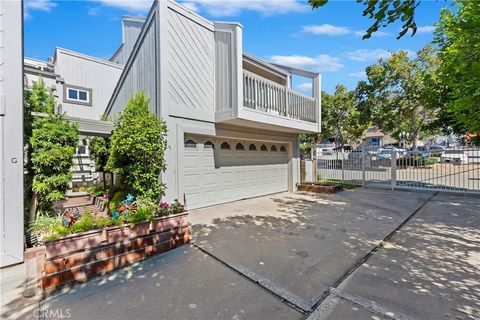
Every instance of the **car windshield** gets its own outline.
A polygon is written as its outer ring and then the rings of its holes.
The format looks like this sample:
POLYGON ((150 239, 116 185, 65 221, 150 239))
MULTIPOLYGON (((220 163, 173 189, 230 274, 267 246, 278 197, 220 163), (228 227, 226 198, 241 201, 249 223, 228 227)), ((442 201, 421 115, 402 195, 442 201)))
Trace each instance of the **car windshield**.
POLYGON ((446 154, 463 154, 463 151, 451 150, 447 150, 443 152, 446 154))

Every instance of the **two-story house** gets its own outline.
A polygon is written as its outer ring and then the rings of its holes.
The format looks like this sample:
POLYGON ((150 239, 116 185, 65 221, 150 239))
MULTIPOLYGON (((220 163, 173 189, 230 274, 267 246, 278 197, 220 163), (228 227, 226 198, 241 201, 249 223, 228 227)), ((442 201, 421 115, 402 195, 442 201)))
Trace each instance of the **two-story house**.
POLYGON ((125 65, 106 110, 106 114, 112 118, 124 109, 129 97, 141 90, 150 98, 150 110, 168 123, 168 147, 166 154, 167 169, 160 178, 167 184, 167 202, 176 198, 185 202, 189 208, 196 208, 284 191, 294 191, 300 179, 299 152, 299 134, 319 132, 320 128, 320 74, 272 64, 245 53, 242 48, 242 24, 210 21, 174 1, 154 1, 147 19, 133 18, 124 23, 122 44, 111 60, 125 65), (292 77, 295 74, 312 79, 313 95, 309 96, 296 92, 292 88, 292 77))
MULTIPOLYGON (((110 98, 123 69, 123 65, 121 64, 83 54, 73 51, 57 47, 52 58, 47 62, 29 58, 24 58, 24 74, 29 85, 42 78, 47 88, 51 90, 57 101, 56 112, 64 113, 73 121, 82 121, 85 125, 89 120, 93 122, 101 119, 110 98)), ((94 162, 89 158, 88 139, 88 130, 83 130, 74 158, 72 187, 91 183, 100 177, 96 172, 94 162)))

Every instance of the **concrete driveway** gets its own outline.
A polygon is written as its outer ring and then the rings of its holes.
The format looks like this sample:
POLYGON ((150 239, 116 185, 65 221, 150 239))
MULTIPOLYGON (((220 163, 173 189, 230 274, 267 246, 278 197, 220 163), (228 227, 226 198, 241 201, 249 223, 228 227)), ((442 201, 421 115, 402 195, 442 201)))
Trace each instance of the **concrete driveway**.
POLYGON ((311 318, 326 319, 437 319, 452 317, 467 319, 480 318, 480 198, 452 195, 359 188, 328 196, 295 193, 286 193, 263 197, 192 211, 191 220, 194 224, 194 238, 192 244, 144 261, 127 268, 48 298, 42 305, 43 310, 69 310, 73 319, 283 319, 311 318))

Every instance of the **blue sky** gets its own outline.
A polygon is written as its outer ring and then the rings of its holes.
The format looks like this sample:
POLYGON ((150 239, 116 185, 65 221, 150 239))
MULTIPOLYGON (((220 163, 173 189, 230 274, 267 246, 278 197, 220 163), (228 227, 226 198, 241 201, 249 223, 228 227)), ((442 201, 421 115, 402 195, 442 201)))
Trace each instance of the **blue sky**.
MULTIPOLYGON (((369 40, 362 40, 362 33, 372 24, 369 19, 361 15, 364 6, 353 1, 330 1, 325 7, 312 11, 306 2, 301 0, 242 0, 184 0, 185 4, 210 20, 225 21, 237 21, 244 25, 244 50, 265 60, 293 66, 322 73, 322 89, 332 93, 338 82, 353 90, 359 80, 363 79, 365 67, 373 63, 380 57, 388 56, 388 51, 405 50, 413 54, 433 39, 433 24, 438 21, 441 8, 452 4, 445 1, 422 1, 417 10, 416 19, 419 30, 414 37, 407 35, 399 40, 395 39, 401 24, 395 24, 383 29, 369 40)), ((30 57, 45 60, 52 55, 56 46, 103 58, 109 58, 121 42, 121 15, 146 15, 151 4, 150 0, 55 1, 51 0, 25 0, 25 54, 30 57)), ((297 90, 310 91, 302 79, 297 79, 294 84, 297 90)))

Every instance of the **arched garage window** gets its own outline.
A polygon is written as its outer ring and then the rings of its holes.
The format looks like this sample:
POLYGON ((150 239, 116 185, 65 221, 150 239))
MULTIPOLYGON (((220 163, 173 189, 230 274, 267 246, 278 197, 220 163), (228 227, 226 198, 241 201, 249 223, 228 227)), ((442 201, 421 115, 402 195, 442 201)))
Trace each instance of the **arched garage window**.
POLYGON ((210 141, 206 141, 204 144, 204 148, 207 149, 207 148, 210 149, 214 149, 214 143, 210 141))
POLYGON ((196 142, 192 140, 189 140, 185 141, 185 148, 196 148, 196 142))
POLYGON ((262 144, 260 150, 263 151, 268 151, 268 149, 266 145, 264 144, 262 144))
POLYGON ((271 151, 276 152, 277 151, 277 147, 274 145, 271 146, 271 151))
POLYGON ((250 144, 249 146, 249 150, 252 151, 256 151, 257 149, 256 145, 254 144, 250 144))
POLYGON ((236 146, 236 150, 245 150, 245 149, 242 143, 237 143, 236 146))
POLYGON ((280 149, 281 152, 286 152, 286 150, 285 146, 282 145, 280 149))
POLYGON ((221 145, 221 149, 226 150, 230 150, 230 146, 227 142, 223 142, 221 145))

